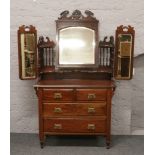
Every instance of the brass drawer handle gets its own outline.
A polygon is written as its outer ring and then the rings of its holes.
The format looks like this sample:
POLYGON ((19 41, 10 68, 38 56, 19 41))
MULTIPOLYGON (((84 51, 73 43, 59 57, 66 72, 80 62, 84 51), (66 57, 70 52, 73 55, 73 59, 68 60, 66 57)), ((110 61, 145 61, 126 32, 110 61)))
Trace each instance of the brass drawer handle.
POLYGON ((95 124, 88 124, 88 129, 91 130, 95 130, 95 124))
POLYGON ((62 98, 62 94, 60 93, 54 93, 54 99, 61 99, 62 98))
POLYGON ((95 99, 96 97, 96 95, 94 94, 88 94, 88 99, 91 100, 95 99))
POLYGON ((88 107, 88 113, 95 113, 95 108, 91 107, 88 107))
POLYGON ((58 107, 55 107, 54 110, 55 113, 61 113, 62 111, 62 109, 58 107))
POLYGON ((54 129, 62 129, 62 125, 60 124, 54 124, 54 129))

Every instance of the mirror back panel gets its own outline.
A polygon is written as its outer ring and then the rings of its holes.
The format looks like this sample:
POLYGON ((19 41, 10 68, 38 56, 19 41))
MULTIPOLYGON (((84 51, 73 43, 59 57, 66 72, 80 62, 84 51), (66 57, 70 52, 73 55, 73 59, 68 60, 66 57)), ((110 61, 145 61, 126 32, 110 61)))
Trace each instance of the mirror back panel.
POLYGON ((91 68, 95 67, 94 68, 98 66, 98 60, 97 62, 98 56, 98 48, 97 50, 98 42, 98 21, 93 15, 86 11, 85 12, 87 16, 85 17, 83 16, 79 10, 75 10, 72 14, 72 15, 68 17, 69 12, 67 11, 63 11, 65 12, 61 13, 61 17, 56 20, 57 40, 57 45, 56 62, 56 67, 61 68, 91 68))

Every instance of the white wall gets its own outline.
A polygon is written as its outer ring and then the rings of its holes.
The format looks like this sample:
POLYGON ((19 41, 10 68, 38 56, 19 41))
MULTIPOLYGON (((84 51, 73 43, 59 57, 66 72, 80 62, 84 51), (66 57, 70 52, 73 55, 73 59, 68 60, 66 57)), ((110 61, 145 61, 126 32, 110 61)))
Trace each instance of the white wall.
MULTIPOLYGON (((34 133, 38 132, 38 113, 37 100, 35 92, 32 86, 36 81, 23 81, 19 80, 18 75, 18 59, 17 36, 17 31, 19 26, 23 25, 34 25, 38 31, 38 35, 48 36, 54 40, 55 40, 56 30, 55 21, 59 16, 60 13, 65 10, 68 10, 72 13, 73 10, 78 9, 84 12, 86 9, 94 12, 95 16, 100 22, 99 27, 99 31, 100 39, 107 35, 114 35, 117 26, 122 25, 130 25, 134 26, 136 32, 135 45, 135 56, 144 52, 143 41, 143 0, 75 0, 35 0, 11 0, 11 132, 19 132, 34 133)), ((136 70, 136 74, 134 78, 130 81, 118 81, 117 84, 118 86, 113 100, 112 129, 112 134, 130 134, 135 133, 140 134, 136 132, 143 130, 143 125, 137 125, 135 123, 133 128, 132 122, 140 122, 139 121, 139 117, 133 120, 132 114, 137 115, 133 111, 133 101, 136 105, 142 104, 143 107, 143 99, 142 101, 138 98, 143 97, 143 89, 138 87, 143 84, 143 76, 140 77, 138 75, 143 73, 143 63, 140 68, 142 70, 136 70), (133 90, 139 93, 133 97, 133 90), (137 79, 135 78, 136 76, 140 78, 137 79)), ((138 112, 143 115, 143 111, 138 112)))

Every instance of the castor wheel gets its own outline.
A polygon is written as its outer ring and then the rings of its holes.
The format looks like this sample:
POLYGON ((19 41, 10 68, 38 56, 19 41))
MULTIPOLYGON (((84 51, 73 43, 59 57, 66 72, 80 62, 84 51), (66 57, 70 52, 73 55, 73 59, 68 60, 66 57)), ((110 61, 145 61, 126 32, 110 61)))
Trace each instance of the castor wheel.
POLYGON ((42 150, 44 147, 44 142, 40 142, 40 146, 42 150))
POLYGON ((107 142, 106 145, 106 149, 110 149, 110 142, 107 142))

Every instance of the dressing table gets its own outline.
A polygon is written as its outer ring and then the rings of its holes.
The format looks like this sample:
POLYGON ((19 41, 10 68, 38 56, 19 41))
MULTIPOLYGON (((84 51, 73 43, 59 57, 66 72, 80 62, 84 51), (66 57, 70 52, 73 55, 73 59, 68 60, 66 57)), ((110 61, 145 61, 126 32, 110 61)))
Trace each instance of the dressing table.
POLYGON ((111 147, 110 146, 111 114, 111 101, 115 87, 114 81, 112 81, 113 73, 114 50, 113 37, 110 37, 108 42, 106 37, 103 41, 98 42, 98 25, 99 21, 95 18, 93 12, 86 10, 85 13, 85 17, 79 10, 75 10, 70 16, 69 11, 65 11, 60 14, 60 16, 56 22, 57 42, 56 44, 47 37, 45 42, 44 37, 40 36, 38 43, 38 74, 39 78, 37 83, 34 87, 38 96, 39 114, 39 133, 41 148, 43 148, 45 141, 46 135, 100 135, 105 136, 107 148, 111 147))

